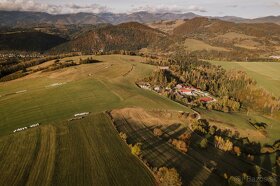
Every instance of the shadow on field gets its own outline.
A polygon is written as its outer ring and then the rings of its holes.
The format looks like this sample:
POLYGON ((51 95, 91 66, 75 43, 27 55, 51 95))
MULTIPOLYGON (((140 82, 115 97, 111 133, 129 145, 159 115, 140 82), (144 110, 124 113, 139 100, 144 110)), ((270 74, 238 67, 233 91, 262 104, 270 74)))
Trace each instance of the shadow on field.
POLYGON ((141 143, 142 158, 147 161, 149 166, 152 168, 157 167, 157 168, 162 167, 176 168, 182 177, 183 185, 202 185, 206 180, 213 185, 218 185, 222 180, 221 178, 214 174, 211 177, 211 172, 204 168, 204 163, 194 158, 188 154, 184 154, 173 147, 168 141, 170 139, 178 139, 182 134, 191 132, 179 124, 176 123, 165 127, 161 126, 152 126, 138 125, 128 122, 124 119, 120 120, 116 119, 115 124, 118 130, 123 132, 127 134, 128 138, 127 139, 128 144, 141 143), (154 128, 161 128, 163 132, 162 138, 156 137, 153 133, 154 128))
MULTIPOLYGON (((238 157, 232 153, 221 151, 214 146, 214 137, 208 137, 208 146, 205 150, 200 147, 200 143, 203 137, 180 124, 176 123, 169 125, 160 125, 148 126, 144 123, 140 121, 136 123, 131 121, 130 122, 124 118, 114 118, 117 130, 127 134, 127 142, 130 144, 141 143, 141 153, 143 160, 147 163, 150 168, 158 168, 163 167, 176 168, 182 178, 183 185, 227 185, 226 180, 224 176, 226 172, 227 177, 234 176, 242 177, 243 173, 254 177, 255 171, 254 165, 258 165, 262 167, 261 174, 262 177, 266 177, 271 176, 273 172, 280 176, 280 172, 279 167, 275 167, 271 160, 271 156, 267 154, 262 157, 260 156, 255 156, 254 161, 250 161, 246 159, 248 157, 238 157), (181 139, 183 134, 191 134, 186 142, 189 144, 187 153, 184 153, 176 149, 170 142, 173 139, 181 139), (161 129, 162 134, 158 138, 154 133, 154 128, 161 129)), ((254 147, 258 149, 260 145, 256 143, 254 147)))

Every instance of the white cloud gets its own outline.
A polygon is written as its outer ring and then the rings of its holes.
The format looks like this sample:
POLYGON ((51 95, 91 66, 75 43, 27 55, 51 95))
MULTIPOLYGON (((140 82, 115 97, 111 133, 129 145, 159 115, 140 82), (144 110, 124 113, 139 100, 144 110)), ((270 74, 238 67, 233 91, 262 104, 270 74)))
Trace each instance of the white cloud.
MULTIPOLYGON (((103 6, 98 4, 84 5, 75 4, 71 3, 61 4, 57 4, 39 3, 38 1, 34 0, 0 0, 0 10, 15 11, 28 11, 45 12, 53 14, 71 13, 86 12, 93 13, 97 13, 113 11, 114 10, 107 7, 108 6, 103 6)), ((186 6, 186 7, 175 5, 146 5, 137 7, 135 6, 131 7, 132 10, 129 12, 146 11, 153 13, 165 13, 167 12, 178 13, 191 12, 189 11, 196 12, 205 12, 207 11, 203 8, 199 6, 194 5, 186 6)))
POLYGON ((168 12, 177 13, 183 13, 192 11, 195 12, 207 12, 204 8, 194 5, 192 5, 185 7, 174 5, 159 5, 155 6, 149 5, 144 5, 146 6, 142 6, 134 8, 133 8, 131 12, 144 11, 146 11, 152 13, 164 13, 168 12))
POLYGON ((274 4, 276 7, 280 7, 280 2, 274 2, 274 4))
POLYGON ((81 5, 71 4, 57 5, 49 4, 39 3, 33 0, 0 0, 0 10, 15 11, 30 11, 45 12, 53 14, 70 13, 86 12, 97 13, 104 12, 108 12, 110 9, 105 6, 103 6, 96 4, 87 5, 79 6, 81 5))

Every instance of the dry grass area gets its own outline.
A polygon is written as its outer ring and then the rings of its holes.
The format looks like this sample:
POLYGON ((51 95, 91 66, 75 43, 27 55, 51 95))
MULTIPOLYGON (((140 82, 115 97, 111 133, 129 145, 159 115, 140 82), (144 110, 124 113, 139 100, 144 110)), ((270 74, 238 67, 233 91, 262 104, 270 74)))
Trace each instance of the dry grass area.
POLYGON ((168 111, 144 111, 146 110, 132 108, 132 109, 111 110, 111 116, 113 117, 114 123, 118 131, 126 133, 127 137, 127 143, 132 144, 141 143, 141 155, 151 168, 158 167, 175 167, 180 174, 184 185, 202 185, 205 183, 217 185, 223 182, 217 175, 213 175, 208 170, 203 167, 203 161, 201 161, 177 150, 173 145, 168 142, 169 139, 175 139, 184 134, 189 134, 190 132, 182 125, 185 119, 176 119, 175 113, 168 113, 168 111), (153 131, 155 128, 159 128, 163 131, 163 135, 160 137, 154 135, 153 131))
POLYGON ((236 39, 251 39, 255 38, 255 37, 244 34, 233 32, 229 32, 223 35, 219 35, 218 38, 231 40, 236 39))
POLYGON ((145 110, 141 108, 123 108, 125 109, 114 110, 110 113, 115 117, 119 117, 122 116, 128 118, 131 122, 136 123, 140 122, 139 124, 143 123, 147 126, 162 125, 166 125, 166 126, 174 124, 183 124, 189 121, 188 119, 188 115, 186 113, 182 112, 171 111, 165 110, 145 110))
POLYGON ((252 50, 259 49, 257 48, 261 47, 261 44, 258 42, 248 39, 244 40, 243 40, 239 42, 237 42, 239 43, 234 45, 234 46, 247 49, 252 50))
POLYGON ((127 134, 127 143, 132 144, 141 143, 141 155, 144 161, 146 161, 150 167, 163 167, 163 166, 176 168, 181 176, 184 185, 226 185, 225 180, 223 177, 225 173, 232 176, 239 176, 253 168, 254 164, 255 163, 264 168, 262 176, 267 176, 267 172, 271 171, 271 166, 267 168, 267 159, 254 162, 250 162, 242 158, 236 156, 232 154, 221 151, 215 147, 213 141, 209 142, 208 147, 205 149, 200 148, 199 144, 203 138, 196 133, 191 131, 187 126, 189 121, 184 116, 180 117, 174 112, 155 110, 146 110, 134 108, 126 108, 128 109, 113 110, 111 113, 114 123, 118 131, 127 134), (170 143, 170 141, 178 140, 181 136, 185 135, 191 136, 186 143, 188 143, 187 152, 182 152, 170 143), (215 162, 218 166, 214 166, 215 171, 211 171, 211 166, 207 167, 211 162, 215 162), (162 134, 158 136, 154 133, 154 129, 161 129, 162 134))
POLYGON ((163 21, 155 23, 152 23, 148 24, 149 27, 160 30, 161 31, 169 34, 173 34, 173 32, 174 28, 175 28, 185 23, 185 21, 183 20, 177 20, 173 21, 163 21))
POLYGON ((228 49, 220 47, 216 47, 208 44, 202 41, 195 39, 186 39, 184 45, 187 51, 199 51, 203 50, 212 51, 229 51, 228 49))
POLYGON ((250 128, 250 124, 248 124, 248 128, 244 129, 239 128, 237 125, 234 125, 230 123, 227 123, 222 121, 210 119, 209 120, 210 125, 216 126, 221 129, 223 130, 227 129, 233 131, 237 131, 240 135, 242 137, 249 137, 247 138, 251 140, 249 141, 262 141, 266 140, 267 136, 262 133, 254 128, 250 128))

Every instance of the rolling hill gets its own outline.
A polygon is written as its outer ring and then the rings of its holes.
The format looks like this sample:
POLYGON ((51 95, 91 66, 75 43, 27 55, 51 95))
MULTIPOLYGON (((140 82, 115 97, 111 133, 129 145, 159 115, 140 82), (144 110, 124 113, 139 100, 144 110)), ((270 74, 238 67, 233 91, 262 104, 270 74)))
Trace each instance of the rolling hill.
POLYGON ((234 56, 242 58, 243 62, 247 58, 266 58, 273 55, 279 55, 280 51, 279 49, 280 39, 280 25, 269 23, 256 23, 252 24, 246 23, 237 23, 215 19, 211 19, 203 17, 197 17, 189 20, 173 21, 162 21, 157 23, 149 24, 149 26, 167 33, 171 36, 179 38, 174 44, 184 46, 188 52, 201 52, 197 54, 202 58, 209 57, 209 52, 211 52, 211 57, 215 57, 219 56, 225 59, 233 58, 234 56))
POLYGON ((18 32, 4 33, 0 33, 0 50, 10 50, 15 51, 13 50, 22 51, 33 51, 42 52, 62 43, 66 42, 67 40, 63 38, 58 36, 40 32, 30 31, 32 32, 18 32))
POLYGON ((230 32, 236 32, 258 37, 274 37, 272 36, 278 37, 280 36, 279 29, 280 31, 280 26, 275 24, 267 23, 252 24, 240 23, 235 23, 226 21, 222 21, 217 19, 199 18, 193 18, 195 19, 185 20, 185 23, 180 25, 174 29, 174 34, 182 35, 193 34, 206 34, 206 33, 210 35, 216 34, 224 34, 230 32))
POLYGON ((19 27, 30 27, 31 25, 42 24, 52 24, 56 25, 57 24, 62 25, 81 24, 79 25, 86 24, 98 24, 103 23, 118 24, 128 22, 134 22, 145 23, 164 20, 189 19, 200 16, 193 13, 178 14, 170 13, 151 13, 143 11, 129 14, 121 13, 123 14, 107 13, 101 13, 97 14, 89 13, 65 14, 61 14, 55 15, 42 12, 32 12, 10 11, 0 11, 0 26, 19 27))
POLYGON ((116 26, 112 25, 105 27, 99 28, 88 32, 81 35, 75 39, 52 49, 51 52, 55 52, 78 51, 84 51, 88 52, 104 50, 103 51, 123 50, 127 50, 131 51, 136 50, 147 47, 152 43, 161 39, 167 36, 167 34, 136 22, 132 22, 130 23, 124 23, 116 26))

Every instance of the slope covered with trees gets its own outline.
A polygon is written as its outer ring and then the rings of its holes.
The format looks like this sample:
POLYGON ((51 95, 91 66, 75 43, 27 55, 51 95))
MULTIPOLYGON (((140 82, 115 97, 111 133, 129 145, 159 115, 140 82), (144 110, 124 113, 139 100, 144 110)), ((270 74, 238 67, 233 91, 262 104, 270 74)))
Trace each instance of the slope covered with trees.
POLYGON ((46 33, 31 31, 33 32, 24 32, 4 33, 0 34, 0 50, 7 50, 30 51, 34 51, 41 52, 49 49, 55 46, 67 41, 67 40, 61 37, 55 35, 47 34, 46 33))
POLYGON ((244 109, 247 111, 253 110, 255 111, 273 115, 276 112, 280 110, 280 100, 271 94, 263 89, 258 87, 256 82, 248 76, 245 72, 233 70, 229 71, 224 70, 221 66, 216 66, 209 63, 210 62, 203 61, 185 54, 183 50, 178 49, 176 53, 171 57, 168 62, 158 62, 152 61, 151 64, 162 65, 169 65, 171 70, 161 70, 157 71, 150 77, 149 81, 158 84, 166 86, 171 82, 174 86, 178 83, 185 83, 198 88, 211 94, 220 99, 216 103, 207 104, 207 108, 210 109, 220 110, 226 112, 233 111, 237 111, 240 109, 244 109))
POLYGON ((86 33, 73 40, 52 49, 51 52, 69 52, 73 51, 92 52, 122 50, 127 50, 129 51, 138 50, 146 47, 152 43, 166 37, 166 34, 141 24, 132 22, 133 23, 126 23, 114 26, 112 25, 106 27, 93 30, 86 33))

